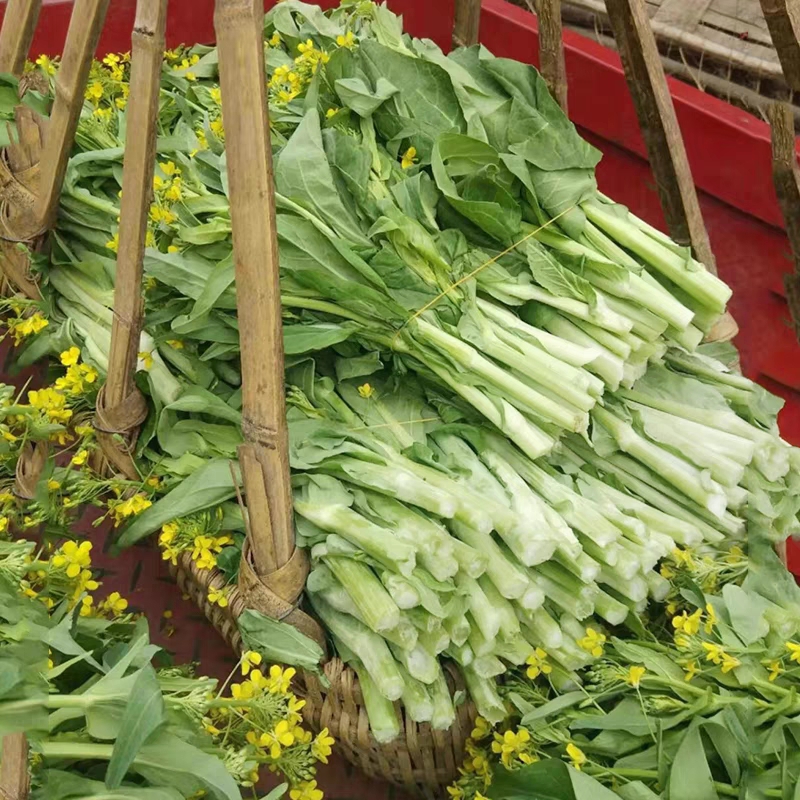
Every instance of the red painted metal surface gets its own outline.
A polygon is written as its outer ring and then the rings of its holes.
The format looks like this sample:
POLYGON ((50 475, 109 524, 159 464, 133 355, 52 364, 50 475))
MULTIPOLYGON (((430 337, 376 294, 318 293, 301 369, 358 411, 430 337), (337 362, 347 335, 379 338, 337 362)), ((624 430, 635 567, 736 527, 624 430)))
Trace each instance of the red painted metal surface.
MULTIPOLYGON (((780 422, 784 437, 800 446, 800 348, 788 323, 788 312, 782 294, 782 276, 792 265, 771 181, 769 131, 765 123, 686 84, 670 79, 670 87, 686 145, 721 276, 735 289, 731 309, 742 330, 737 340, 744 372, 787 400, 780 422)), ((577 34, 565 32, 571 118, 605 155, 597 171, 601 188, 649 222, 664 227, 651 172, 644 157, 644 145, 617 54, 577 34)), ((204 669, 226 675, 229 656, 220 640, 205 632, 204 624, 166 577, 153 550, 135 547, 119 560, 101 562, 116 573, 108 588, 121 590, 137 575, 132 598, 156 622, 167 607, 173 609, 175 634, 165 642, 183 659, 202 658, 204 669)), ((538 50, 538 35, 535 17, 503 0, 483 0, 481 40, 495 54, 535 63, 538 50)), ((453 16, 453 0, 388 0, 391 9, 403 14, 407 31, 448 47, 453 16)), ((170 0, 168 43, 213 42, 212 0, 170 0)), ((72 3, 65 0, 45 0, 32 52, 56 54, 62 49, 72 3)), ((98 52, 129 50, 135 0, 114 0, 98 52)), ((384 788, 350 773, 339 761, 321 781, 333 797, 385 797, 384 788)), ((790 565, 800 573, 800 548, 789 548, 790 565)), ((318 4, 329 8, 336 0, 320 0, 318 4)))

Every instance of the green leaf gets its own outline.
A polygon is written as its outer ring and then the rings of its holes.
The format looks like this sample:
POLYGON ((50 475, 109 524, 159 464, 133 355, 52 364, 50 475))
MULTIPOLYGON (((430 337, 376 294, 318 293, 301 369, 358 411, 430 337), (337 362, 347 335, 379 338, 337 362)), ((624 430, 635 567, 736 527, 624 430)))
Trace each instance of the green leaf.
POLYGON ((275 171, 276 188, 281 194, 316 214, 321 220, 352 244, 366 246, 370 244, 340 198, 322 141, 319 115, 316 108, 308 111, 277 159, 275 171))
POLYGON ((769 631, 770 625, 764 617, 765 601, 761 597, 752 594, 733 584, 729 583, 723 587, 722 594, 733 631, 746 647, 764 638, 769 631))
POLYGON ((105 780, 106 786, 111 789, 119 788, 138 751, 150 736, 165 720, 165 709, 160 685, 154 669, 148 664, 140 672, 130 694, 125 710, 119 735, 114 745, 112 757, 107 768, 105 780))
POLYGON ((165 731, 160 731, 155 733, 139 751, 134 760, 132 768, 150 782, 159 785, 173 786, 187 796, 202 789, 206 791, 208 797, 214 800, 241 800, 241 793, 219 757, 204 752, 174 735, 165 731))
POLYGON ((378 78, 373 92, 360 77, 337 79, 333 86, 343 106, 350 108, 357 114, 364 117, 370 116, 376 109, 390 97, 397 93, 398 89, 383 77, 378 78))
POLYGON ((521 721, 522 725, 526 727, 530 726, 533 722, 561 712, 576 705, 586 699, 586 693, 579 691, 574 691, 563 694, 525 714, 521 721))
POLYGON ((231 468, 231 461, 227 459, 211 459, 200 469, 193 473, 166 495, 123 528, 115 545, 115 549, 127 547, 154 532, 171 520, 213 507, 235 496, 235 492, 231 468))
POLYGON ((668 794, 668 800, 720 800, 714 786, 714 781, 707 760, 700 732, 699 717, 689 728, 681 741, 670 771, 668 794))
POLYGON ((241 412, 231 407, 216 395, 196 385, 192 385, 185 388, 177 400, 165 407, 164 410, 180 411, 203 414, 232 422, 237 425, 241 425, 241 412))
POLYGON ((104 800, 183 800, 183 796, 175 789, 168 787, 153 787, 127 786, 110 790, 101 782, 92 780, 75 772, 50 769, 43 771, 40 787, 33 790, 30 800, 91 800, 94 796, 104 800))
POLYGON ((337 323, 319 322, 306 324, 285 325, 283 329, 283 339, 284 351, 286 355, 298 355, 322 350, 345 341, 351 337, 356 329, 353 325, 346 323, 341 324, 337 323))
MULTIPOLYGON (((499 766, 495 773, 487 794, 491 800, 578 800, 570 773, 570 768, 563 762, 556 759, 544 759, 511 772, 499 766)), ((597 788, 602 788, 597 782, 593 781, 597 788)))
POLYGON ((275 787, 266 795, 259 800, 279 800, 285 795, 287 791, 289 786, 286 782, 275 787))
POLYGON ((244 643, 248 649, 259 652, 267 661, 290 665, 317 671, 324 656, 324 652, 318 644, 292 626, 270 618, 254 610, 248 609, 237 619, 244 643))
POLYGON ((656 794, 643 783, 640 781, 634 781, 618 786, 616 789, 617 794, 625 800, 660 800, 660 796, 656 794))

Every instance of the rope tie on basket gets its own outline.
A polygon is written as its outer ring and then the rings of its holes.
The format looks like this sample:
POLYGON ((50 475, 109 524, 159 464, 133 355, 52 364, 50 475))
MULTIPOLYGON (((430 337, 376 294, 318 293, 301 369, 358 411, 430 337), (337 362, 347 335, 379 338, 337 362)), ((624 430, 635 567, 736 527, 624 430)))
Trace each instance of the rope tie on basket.
POLYGON ((46 442, 26 442, 18 458, 15 473, 15 481, 13 492, 19 498, 27 501, 34 499, 39 478, 47 460, 49 447, 46 442))
POLYGON ((310 568, 308 555, 304 549, 295 547, 288 561, 282 566, 266 575, 259 575, 253 563, 251 546, 252 532, 248 513, 239 486, 239 480, 232 462, 230 468, 237 499, 244 519, 246 535, 242 550, 238 581, 238 588, 246 607, 253 608, 276 620, 289 624, 319 644, 327 652, 325 636, 318 623, 301 609, 300 605, 305 587, 305 580, 310 568))
POLYGON ((110 465, 130 479, 138 478, 138 472, 132 458, 133 442, 137 431, 148 415, 148 405, 144 396, 136 389, 125 397, 121 403, 111 408, 107 406, 105 396, 106 384, 98 392, 93 425, 98 434, 98 441, 104 457, 110 465))
POLYGON ((537 228, 531 231, 502 251, 488 259, 469 273, 463 276, 447 287, 427 303, 417 310, 401 325, 392 338, 392 345, 393 349, 397 339, 406 327, 464 283, 472 279, 485 269, 497 262, 500 258, 512 252, 518 247, 554 223, 564 215, 577 208, 577 204, 571 205, 537 228))

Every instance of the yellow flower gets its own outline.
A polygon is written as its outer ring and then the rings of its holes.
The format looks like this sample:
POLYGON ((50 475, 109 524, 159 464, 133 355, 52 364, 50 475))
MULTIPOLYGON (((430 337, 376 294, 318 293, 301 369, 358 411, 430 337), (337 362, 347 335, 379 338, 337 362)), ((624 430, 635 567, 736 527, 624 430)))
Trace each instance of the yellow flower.
POLYGON ((93 111, 93 115, 98 118, 106 120, 110 119, 112 112, 112 108, 97 108, 93 111))
POLYGON ((61 364, 68 367, 77 364, 80 358, 80 349, 74 346, 60 353, 60 358, 61 364))
POLYGON ((291 682, 296 674, 296 670, 292 667, 284 669, 277 665, 271 665, 269 672, 269 678, 264 684, 270 693, 277 694, 284 694, 288 693, 291 682))
POLYGON ((209 123, 209 127, 214 136, 221 141, 224 141, 224 128, 222 118, 213 120, 209 123))
POLYGON ((175 339, 171 339, 166 341, 166 343, 175 349, 184 349, 184 343, 180 340, 175 339))
POLYGON ((281 43, 281 37, 279 32, 275 31, 272 36, 268 41, 268 44, 272 47, 278 47, 281 43))
POLYGON ((335 739, 329 735, 329 731, 326 726, 319 733, 314 740, 311 750, 313 756, 322 763, 327 764, 327 760, 332 751, 332 747, 335 743, 335 739))
POLYGON ((255 651, 248 651, 243 654, 241 661, 241 670, 243 675, 245 676, 250 672, 251 668, 260 665, 262 661, 262 657, 261 654, 255 651))
POLYGON ((143 351, 139 352, 137 357, 143 362, 144 369, 148 371, 152 369, 153 365, 153 357, 151 351, 143 351))
POLYGON ((332 117, 337 113, 338 109, 332 107, 327 110, 326 114, 326 118, 330 119, 332 117))
POLYGON ((14 338, 15 344, 19 345, 24 338, 38 333, 46 327, 50 323, 41 313, 37 312, 30 316, 7 320, 6 325, 14 338))
POLYGON ((0 533, 4 533, 8 530, 9 522, 8 518, 3 515, 0 519, 0 533))
POLYGON ((596 658, 603 656, 603 647, 607 638, 604 634, 597 631, 591 627, 586 627, 586 636, 576 641, 577 645, 596 658))
POLYGON ((77 466, 81 466, 85 464, 87 460, 89 453, 85 448, 78 451, 72 458, 70 464, 77 466))
POLYGON ((152 502, 142 493, 138 493, 125 500, 113 500, 109 501, 109 510, 117 525, 121 523, 126 518, 132 516, 136 516, 151 506, 152 502))
POLYGON ((672 552, 673 560, 680 566, 682 565, 691 570, 695 568, 695 563, 691 551, 687 548, 683 550, 676 548, 672 552))
POLYGON ((93 598, 90 596, 86 596, 81 599, 80 617, 86 617, 91 616, 93 612, 93 598))
POLYGON ((500 754, 502 763, 507 767, 510 767, 515 757, 525 752, 530 742, 530 732, 525 728, 519 727, 516 733, 510 730, 506 730, 503 734, 495 733, 492 745, 492 752, 500 754))
POLYGON ((317 780, 309 780, 297 784, 295 788, 291 789, 289 794, 291 800, 322 800, 323 796, 323 791, 317 788, 317 780))
POLYGON ((672 618, 672 624, 675 629, 690 636, 695 635, 699 632, 702 609, 697 609, 694 613, 690 615, 685 611, 681 614, 677 615, 672 618))
POLYGON ((670 580, 675 577, 675 571, 669 566, 663 563, 660 567, 660 573, 663 578, 670 580))
POLYGON ((373 396, 375 391, 373 387, 368 383, 366 383, 360 386, 359 386, 357 390, 359 395, 363 398, 367 399, 373 396))
MULTIPOLYGON (((288 721, 286 720, 281 720, 276 725, 272 732, 263 734, 260 738, 259 743, 262 747, 268 747, 270 756, 274 761, 281 757, 282 748, 291 746, 295 741, 294 733, 288 721)), ((320 798, 322 794, 320 791, 320 798)))
POLYGON ((12 443, 18 440, 18 437, 13 434, 10 431, 4 430, 2 432, 2 438, 7 441, 12 443))
POLYGON ((451 785, 446 787, 446 791, 452 800, 464 800, 465 796, 464 790, 456 784, 451 785))
POLYGON ((790 660, 800 664, 800 644, 793 642, 787 641, 785 644, 786 648, 790 653, 790 660))
POLYGON ((624 676, 624 681, 634 688, 639 688, 642 677, 646 674, 646 669, 643 667, 638 665, 632 665, 624 676))
POLYGON ((771 682, 775 681, 780 674, 784 671, 782 667, 781 662, 777 660, 773 660, 765 664, 770 671, 770 673, 767 679, 771 682))
POLYGON ((307 39, 306 42, 298 44, 297 48, 300 53, 304 54, 308 52, 312 52, 314 49, 314 44, 311 39, 307 39))
POLYGON ((213 569, 216 565, 216 559, 212 551, 214 544, 214 539, 206 536, 197 536, 194 540, 193 545, 192 558, 201 569, 213 569))
POLYGON ((221 87, 212 87, 210 90, 210 95, 213 102, 217 105, 221 105, 221 87))
POLYGON ((54 62, 46 55, 40 55, 35 62, 47 75, 54 75, 56 72, 56 67, 54 62))
POLYGON ((149 217, 151 221, 157 224, 163 223, 168 225, 175 222, 177 219, 177 215, 170 210, 157 204, 154 204, 150 206, 149 217))
POLYGON ((178 522, 172 522, 166 523, 162 526, 161 533, 159 537, 159 543, 165 545, 169 544, 177 534, 179 530, 178 522))
POLYGON ((117 253, 119 248, 119 234, 118 232, 113 235, 112 239, 106 242, 105 247, 111 250, 112 252, 117 253))
POLYGON ((714 626, 718 621, 715 611, 712 605, 709 602, 706 606, 707 620, 705 624, 704 629, 706 633, 711 633, 714 626))
POLYGON ((684 668, 685 674, 684 680, 689 683, 698 673, 698 668, 697 663, 694 659, 686 664, 684 668))
POLYGON ((723 673, 729 672, 740 665, 740 661, 727 653, 722 647, 713 643, 703 642, 702 646, 707 651, 706 660, 720 666, 723 673))
POLYGON ((416 162, 417 151, 415 147, 411 146, 405 152, 402 156, 401 163, 401 168, 406 170, 412 167, 416 162))
POLYGON ((103 614, 108 614, 112 617, 117 617, 125 612, 129 605, 128 600, 122 597, 119 592, 114 591, 99 605, 98 611, 103 614))
POLYGON ((79 544, 74 541, 66 541, 52 557, 52 563, 54 567, 59 568, 66 565, 66 573, 68 578, 75 578, 79 576, 83 568, 91 565, 91 555, 92 543, 89 541, 84 541, 79 544))
POLYGON ((222 608, 227 607, 229 603, 225 589, 218 589, 213 587, 209 589, 208 596, 209 602, 213 605, 215 604, 222 608))
POLYGON ((356 42, 354 35, 352 31, 347 31, 346 35, 338 35, 336 39, 336 43, 339 47, 343 47, 351 49, 355 46, 356 42))
POLYGON ((725 559, 728 563, 733 564, 739 563, 744 559, 745 555, 743 549, 739 545, 735 545, 729 550, 725 559))
POLYGON ((213 725, 213 724, 208 718, 204 718, 202 722, 203 727, 205 731, 213 735, 219 735, 223 732, 220 729, 213 725))
POLYGON ((576 770, 580 771, 582 767, 588 760, 584 752, 574 744, 571 742, 566 745, 566 751, 571 761, 572 765, 576 770))
POLYGON ((475 720, 475 726, 470 735, 473 740, 480 740, 486 737, 492 732, 492 727, 488 721, 479 715, 475 720))
POLYGON ((528 666, 526 672, 528 678, 532 680, 542 674, 546 675, 552 673, 552 667, 547 661, 547 652, 538 646, 531 655, 527 658, 526 662, 528 666))
POLYGON ((99 81, 95 81, 86 88, 85 97, 96 105, 98 105, 103 96, 104 92, 103 86, 99 81))

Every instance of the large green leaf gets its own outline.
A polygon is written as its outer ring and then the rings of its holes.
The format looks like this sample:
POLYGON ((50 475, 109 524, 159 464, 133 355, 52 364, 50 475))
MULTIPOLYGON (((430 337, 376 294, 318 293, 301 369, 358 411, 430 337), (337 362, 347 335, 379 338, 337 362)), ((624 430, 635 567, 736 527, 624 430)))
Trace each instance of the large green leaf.
POLYGON ((154 669, 148 665, 141 670, 129 696, 118 737, 114 745, 112 756, 107 768, 105 780, 106 786, 111 789, 119 789, 137 753, 147 740, 165 721, 165 708, 160 685, 154 669))
POLYGON ((668 800, 719 800, 706 756, 701 736, 698 718, 688 729, 681 742, 671 768, 669 777, 668 800))
POLYGON ((95 797, 105 800, 183 800, 184 796, 172 787, 156 787, 126 786, 111 790, 101 782, 92 780, 75 772, 49 769, 42 772, 41 785, 33 789, 30 800, 90 800, 95 797))
POLYGON ((318 644, 292 626, 270 618, 254 610, 248 609, 238 619, 238 625, 247 648, 259 652, 267 661, 296 666, 306 669, 317 670, 325 654, 318 644))

